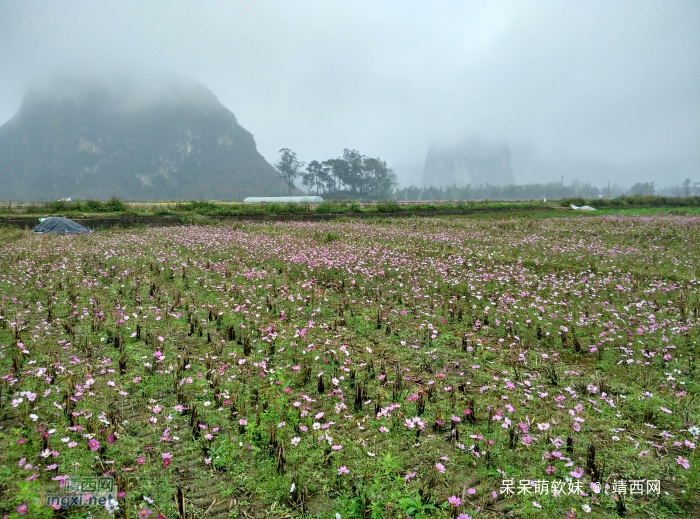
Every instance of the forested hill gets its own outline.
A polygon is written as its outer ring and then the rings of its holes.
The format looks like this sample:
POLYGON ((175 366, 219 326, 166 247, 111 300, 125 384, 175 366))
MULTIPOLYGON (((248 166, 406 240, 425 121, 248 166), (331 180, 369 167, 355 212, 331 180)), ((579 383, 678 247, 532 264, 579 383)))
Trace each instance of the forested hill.
POLYGON ((253 135, 238 124, 235 115, 221 104, 211 91, 196 81, 172 78, 147 81, 129 79, 81 80, 64 78, 28 92, 15 116, 0 128, 0 201, 37 201, 68 197, 104 199, 113 196, 128 200, 168 200, 187 199, 235 200, 244 196, 286 194, 287 188, 274 169, 258 152, 253 135))

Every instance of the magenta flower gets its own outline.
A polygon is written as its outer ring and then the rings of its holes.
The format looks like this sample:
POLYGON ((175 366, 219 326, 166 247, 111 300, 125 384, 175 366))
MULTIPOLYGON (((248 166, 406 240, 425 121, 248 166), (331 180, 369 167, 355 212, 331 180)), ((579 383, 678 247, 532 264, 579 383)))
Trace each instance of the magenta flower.
POLYGON ((453 506, 455 507, 459 507, 461 504, 461 500, 459 497, 455 496, 452 496, 448 498, 448 502, 453 506))
POLYGON ((98 449, 100 445, 98 440, 92 439, 89 442, 89 448, 93 450, 94 451, 98 449))
POLYGON ((582 476, 584 472, 582 468, 578 467, 575 470, 570 472, 569 474, 573 477, 578 479, 582 476))
POLYGON ((139 465, 143 465, 145 462, 146 461, 144 457, 141 457, 137 458, 137 464, 139 465))
POLYGON ((26 504, 22 504, 17 508, 17 512, 22 515, 23 515, 27 512, 28 508, 26 504))

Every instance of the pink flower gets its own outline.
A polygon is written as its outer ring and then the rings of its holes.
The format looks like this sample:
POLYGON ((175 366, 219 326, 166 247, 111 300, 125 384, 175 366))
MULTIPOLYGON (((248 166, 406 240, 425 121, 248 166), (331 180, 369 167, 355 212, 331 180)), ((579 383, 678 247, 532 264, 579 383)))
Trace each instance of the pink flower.
POLYGON ((337 451, 342 449, 342 445, 334 445, 333 447, 332 445, 332 449, 336 451, 337 451))
POLYGON ((348 474, 349 472, 348 468, 345 466, 341 466, 338 470, 338 476, 342 475, 343 474, 348 474))
POLYGON ((23 515, 27 512, 28 508, 26 504, 22 504, 17 508, 17 512, 22 515, 23 515))
POLYGON ((584 472, 582 468, 578 467, 575 470, 570 472, 570 475, 575 478, 580 479, 584 472))
POLYGON ((98 449, 100 444, 99 445, 99 441, 93 439, 89 441, 89 448, 93 450, 94 451, 98 449))
POLYGON ((141 457, 137 458, 137 464, 139 465, 143 465, 145 463, 145 459, 144 457, 141 457))
POLYGON ((455 507, 459 507, 461 504, 461 500, 459 497, 455 496, 452 496, 448 498, 448 502, 453 506, 455 507))
POLYGON ((468 489, 467 493, 471 495, 475 494, 476 492, 475 488, 471 488, 469 489, 468 489))
POLYGON ((435 466, 436 468, 439 472, 444 474, 446 471, 444 466, 440 463, 436 463, 435 466))
POLYGON ((408 482, 414 477, 416 476, 416 473, 414 472, 410 473, 408 473, 404 478, 405 481, 408 482))
POLYGON ((574 421, 573 426, 574 431, 579 432, 581 430, 581 426, 579 422, 575 422, 574 421))
POLYGON ((683 466, 684 469, 689 469, 690 467, 688 459, 685 459, 681 457, 683 456, 678 456, 678 458, 675 458, 675 459, 679 465, 683 466))

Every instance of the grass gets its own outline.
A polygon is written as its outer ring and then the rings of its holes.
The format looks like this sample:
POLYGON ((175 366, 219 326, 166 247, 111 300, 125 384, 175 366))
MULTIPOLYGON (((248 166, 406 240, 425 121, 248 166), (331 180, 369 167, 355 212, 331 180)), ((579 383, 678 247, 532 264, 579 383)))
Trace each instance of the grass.
MULTIPOLYGON (((459 210, 489 212, 527 211, 552 212, 553 205, 539 201, 502 202, 486 201, 461 201, 437 203, 420 203, 403 205, 393 201, 382 201, 375 203, 362 203, 355 201, 328 201, 313 205, 306 203, 274 203, 252 204, 233 202, 215 202, 201 201, 158 203, 127 203, 113 198, 107 201, 90 200, 69 202, 57 201, 38 204, 10 205, 0 206, 0 214, 8 216, 59 215, 69 217, 76 217, 90 215, 169 215, 184 216, 195 214, 204 216, 260 214, 307 214, 404 213, 459 210)), ((700 197, 679 198, 630 196, 613 199, 601 199, 595 200, 573 199, 562 200, 559 206, 568 208, 570 204, 585 205, 592 205, 605 212, 637 210, 651 208, 675 208, 693 211, 700 207, 700 197)))
POLYGON ((4 226, 0 226, 0 245, 5 245, 27 237, 30 232, 4 226))
MULTIPOLYGON (((1 513, 17 519, 22 504, 31 507, 27 517, 55 517, 51 510, 34 506, 38 492, 59 492, 58 476, 114 476, 121 516, 178 517, 178 494, 195 518, 284 516, 330 518, 473 517, 669 517, 698 517, 700 416, 697 356, 700 264, 700 219, 695 208, 684 213, 636 208, 625 214, 530 214, 460 217, 351 219, 324 222, 211 224, 204 205, 184 227, 117 230, 74 236, 38 236, 0 228, 0 463, 1 513), (620 481, 644 481, 644 494, 618 493, 620 481), (659 481, 659 493, 646 494, 647 480, 659 481), (557 498, 551 494, 554 481, 567 490, 557 498)), ((89 507, 67 508, 65 517, 86 517, 89 507)), ((93 518, 108 517, 104 508, 90 508, 93 518)))

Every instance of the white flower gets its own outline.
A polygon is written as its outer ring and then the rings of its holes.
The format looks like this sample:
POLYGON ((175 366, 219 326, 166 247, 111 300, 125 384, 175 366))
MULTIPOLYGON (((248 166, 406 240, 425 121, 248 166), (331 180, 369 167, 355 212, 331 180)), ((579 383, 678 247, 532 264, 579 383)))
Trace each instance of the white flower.
POLYGON ((61 441, 65 443, 70 441, 70 437, 63 437, 65 438, 61 438, 61 441))
POLYGON ((150 504, 153 504, 154 501, 148 497, 144 495, 143 497, 145 501, 146 501, 150 504))
POLYGON ((36 422, 38 419, 38 415, 34 414, 31 414, 29 415, 32 420, 36 422))
POLYGON ((291 493, 294 491, 295 487, 295 483, 292 483, 290 490, 290 494, 291 493))
POLYGON ((211 402, 209 401, 205 401, 203 405, 206 406, 210 406, 211 404, 211 402))
POLYGON ((291 439, 291 443, 295 446, 301 441, 301 438, 299 437, 295 437, 291 439))
POLYGON ((586 504, 584 504, 583 503, 582 508, 586 513, 590 513, 591 512, 591 508, 590 505, 586 504))
POLYGON ((114 498, 110 499, 106 502, 105 507, 107 511, 110 515, 112 515, 117 511, 118 511, 119 507, 118 500, 117 502, 114 498))
POLYGON ((315 422, 314 424, 313 422, 312 428, 315 430, 319 430, 321 428, 321 424, 319 422, 315 422))

